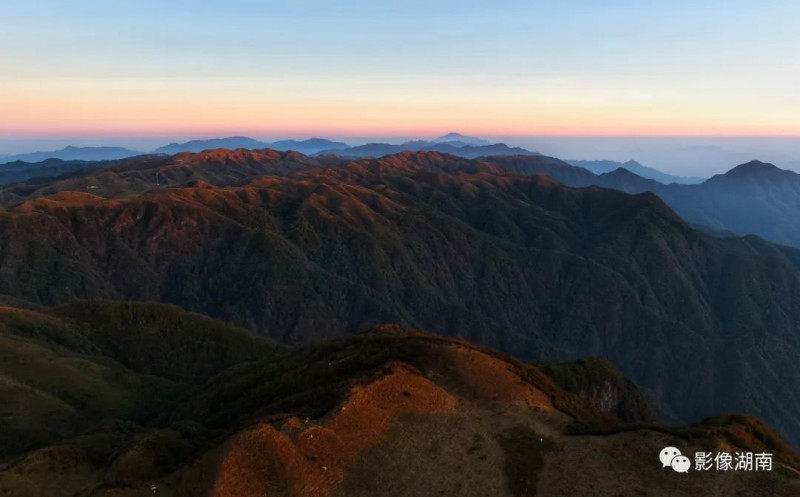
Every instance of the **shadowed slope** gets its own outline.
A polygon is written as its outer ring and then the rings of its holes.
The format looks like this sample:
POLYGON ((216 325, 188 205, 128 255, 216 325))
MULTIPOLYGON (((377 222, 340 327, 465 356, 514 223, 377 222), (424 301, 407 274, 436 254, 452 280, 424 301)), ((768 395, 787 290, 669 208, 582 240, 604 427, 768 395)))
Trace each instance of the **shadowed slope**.
POLYGON ((595 175, 585 169, 573 167, 556 159, 517 156, 519 157, 492 157, 491 161, 513 172, 524 174, 546 174, 567 185, 580 187, 594 185, 632 193, 653 192, 659 196, 686 220, 715 230, 743 235, 756 234, 777 243, 800 247, 800 174, 758 161, 753 161, 736 167, 725 174, 717 175, 701 183, 689 185, 673 184, 667 185, 641 177, 623 168, 599 175, 595 175))
POLYGON ((95 301, 74 303, 54 309, 33 310, 0 305, 0 403, 3 415, 0 420, 0 457, 20 452, 92 430, 97 422, 142 422, 173 403, 174 397, 184 395, 210 376, 249 359, 268 357, 281 349, 264 341, 250 336, 232 326, 201 316, 187 313, 171 305, 95 301))

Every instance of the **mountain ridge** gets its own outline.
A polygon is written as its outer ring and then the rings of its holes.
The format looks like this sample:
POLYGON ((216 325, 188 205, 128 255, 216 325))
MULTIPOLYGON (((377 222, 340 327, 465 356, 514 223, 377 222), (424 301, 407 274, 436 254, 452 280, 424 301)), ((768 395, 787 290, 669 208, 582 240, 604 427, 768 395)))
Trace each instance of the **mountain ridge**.
POLYGON ((478 158, 483 156, 502 155, 537 155, 539 154, 519 147, 510 147, 501 143, 486 145, 475 145, 467 143, 431 142, 420 140, 396 145, 381 143, 373 143, 337 150, 325 150, 319 154, 333 154, 352 159, 365 158, 377 158, 409 151, 414 152, 426 151, 444 153, 470 159, 478 158))
POLYGON ((682 177, 668 174, 656 169, 645 166, 634 160, 629 160, 625 162, 621 162, 605 160, 566 160, 565 162, 573 166, 584 168, 598 175, 611 172, 619 168, 623 168, 632 172, 637 175, 647 179, 652 179, 664 184, 676 183, 685 184, 694 184, 703 182, 704 178, 690 177, 682 177))
MULTIPOLYGON (((59 150, 48 152, 35 152, 22 154, 10 155, 0 157, 0 165, 16 162, 24 162, 33 163, 40 162, 50 159, 58 159, 66 161, 77 161, 116 160, 129 158, 145 154, 121 147, 82 147, 68 146, 59 150)), ((0 173, 4 170, 6 166, 0 167, 0 173)))
POLYGON ((224 148, 231 149, 247 149, 252 150, 273 149, 279 151, 297 151, 308 155, 318 153, 323 150, 335 150, 348 147, 345 143, 319 138, 312 138, 304 140, 282 140, 274 142, 266 142, 243 136, 188 141, 184 143, 173 143, 156 149, 154 153, 160 153, 170 155, 186 152, 199 153, 208 150, 224 148))
POLYGON ((0 261, 0 291, 47 305, 82 297, 164 301, 230 321, 290 345, 357 331, 381 322, 395 322, 439 332, 460 333, 469 339, 529 359, 544 358, 564 360, 587 355, 604 355, 652 394, 658 409, 682 420, 696 420, 721 410, 759 414, 794 442, 800 431, 789 407, 800 394, 788 382, 774 383, 769 372, 779 366, 787 379, 797 376, 796 322, 800 322, 800 309, 790 296, 800 290, 799 253, 755 238, 718 239, 693 230, 653 193, 632 196, 612 189, 566 187, 546 176, 508 174, 495 159, 470 160, 433 152, 408 152, 379 159, 364 159, 333 167, 304 165, 278 174, 238 179, 239 165, 230 170, 226 186, 192 183, 100 197, 93 194, 42 195, 0 212, 0 241, 7 249, 0 261), (688 376, 671 375, 677 357, 688 376), (701 382, 688 377, 702 371, 708 376, 701 382), (769 385, 755 391, 753 384, 769 385))

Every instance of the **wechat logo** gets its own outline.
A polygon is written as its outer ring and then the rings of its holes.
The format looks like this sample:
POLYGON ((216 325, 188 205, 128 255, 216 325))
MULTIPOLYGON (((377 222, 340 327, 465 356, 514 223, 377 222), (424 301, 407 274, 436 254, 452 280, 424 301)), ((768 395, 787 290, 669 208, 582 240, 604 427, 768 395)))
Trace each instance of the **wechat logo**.
POLYGON ((671 467, 675 472, 682 473, 688 473, 688 472, 692 465, 691 460, 687 457, 682 455, 681 451, 674 447, 667 447, 662 449, 660 453, 659 458, 663 466, 661 467, 671 467))

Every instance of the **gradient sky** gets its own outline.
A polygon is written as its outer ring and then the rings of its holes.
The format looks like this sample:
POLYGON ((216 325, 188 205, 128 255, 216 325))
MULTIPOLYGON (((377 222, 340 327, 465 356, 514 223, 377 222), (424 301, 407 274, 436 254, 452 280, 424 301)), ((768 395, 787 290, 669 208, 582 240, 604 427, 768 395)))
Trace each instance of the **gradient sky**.
POLYGON ((387 0, 293 1, 217 0, 1 0, 0 9, 0 135, 8 137, 243 133, 261 136, 354 135, 431 135, 453 130, 491 136, 528 135, 800 135, 800 28, 800 1, 676 0, 535 0, 517 1, 387 0))

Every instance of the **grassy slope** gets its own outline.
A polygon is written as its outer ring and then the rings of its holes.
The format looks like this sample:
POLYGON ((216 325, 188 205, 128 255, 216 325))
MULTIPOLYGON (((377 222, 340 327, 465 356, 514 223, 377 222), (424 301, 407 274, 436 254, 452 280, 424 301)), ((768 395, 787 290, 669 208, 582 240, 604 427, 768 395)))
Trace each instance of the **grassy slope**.
POLYGON ((78 302, 55 309, 38 311, 0 306, 0 393, 2 400, 0 454, 9 455, 92 431, 100 421, 145 422, 196 389, 206 378, 233 365, 249 360, 269 358, 280 348, 264 340, 253 337, 231 326, 166 305, 140 303, 78 302))
MULTIPOLYGON (((585 363, 550 366, 558 370, 558 383, 542 369, 469 343, 394 326, 384 326, 366 333, 277 353, 268 342, 246 362, 233 364, 202 382, 179 403, 162 405, 165 411, 142 427, 131 429, 106 421, 80 437, 53 440, 54 445, 27 453, 0 469, 0 495, 57 497, 77 495, 132 497, 148 492, 151 484, 157 485, 161 495, 177 497, 276 495, 303 496, 363 495, 408 496, 434 491, 466 496, 491 495, 515 497, 538 495, 609 495, 722 495, 767 488, 771 495, 792 495, 800 483, 796 476, 797 456, 780 438, 756 420, 730 417, 713 419, 699 426, 678 430, 630 425, 612 412, 603 412, 585 398, 564 390, 557 383, 570 384, 577 390, 602 388, 608 380, 622 385, 626 381, 609 364, 592 359, 585 363), (665 443, 691 450, 720 448, 775 452, 778 472, 767 475, 693 475, 679 480, 662 471, 654 455, 665 443), (574 478, 575 467, 580 467, 584 478, 574 478)), ((164 324, 182 320, 193 323, 182 332, 187 341, 221 324, 166 308, 105 302, 80 303, 77 307, 100 315, 123 316, 117 323, 130 323, 131 307, 142 317, 160 310, 173 317, 157 319, 164 324)), ((634 391, 619 390, 620 402, 633 406, 641 397, 634 391)), ((18 349, 20 359, 51 359, 47 350, 28 356, 18 349)), ((646 407, 628 420, 637 421, 647 416, 646 407)), ((57 314, 56 323, 63 321, 64 308, 43 315, 57 314)), ((236 343, 242 339, 235 332, 224 335, 236 343)), ((85 391, 84 383, 76 385, 78 393, 85 391)))

